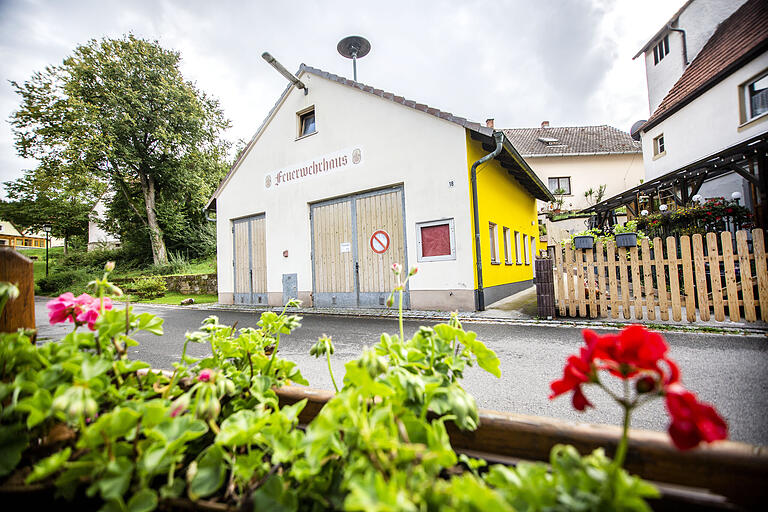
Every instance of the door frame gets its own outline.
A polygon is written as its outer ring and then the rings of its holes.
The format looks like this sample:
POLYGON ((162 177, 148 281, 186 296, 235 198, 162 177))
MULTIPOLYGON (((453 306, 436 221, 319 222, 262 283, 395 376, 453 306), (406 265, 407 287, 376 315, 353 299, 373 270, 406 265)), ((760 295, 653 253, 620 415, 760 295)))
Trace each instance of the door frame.
MULTIPOLYGON (((309 204, 310 214, 310 227, 312 282, 313 307, 331 307, 361 307, 359 277, 359 249, 358 244, 356 199, 396 192, 401 192, 402 233, 404 254, 403 277, 408 274, 408 250, 404 184, 399 184, 364 192, 360 192, 316 202, 309 204), (315 264, 315 244, 314 209, 320 207, 343 202, 348 202, 351 209, 352 241, 353 292, 317 292, 315 264), (347 296, 338 297, 343 294, 347 296)), ((403 298, 403 308, 410 309, 410 288, 407 283, 403 298)), ((376 308, 386 308, 386 304, 374 304, 366 296, 363 307, 376 308)), ((369 292, 365 295, 373 295, 378 292, 369 292)), ((387 296, 390 291, 380 293, 387 296)))
MULTIPOLYGON (((231 220, 232 224, 233 264, 233 299, 235 304, 252 304, 267 305, 267 291, 259 292, 255 292, 253 288, 253 247, 252 220, 265 219, 265 213, 256 214, 237 218, 231 220), (236 261, 237 248, 235 236, 235 225, 242 223, 247 223, 248 245, 248 292, 240 293, 237 292, 237 259, 236 261), (242 298, 242 302, 238 302, 238 298, 242 298)), ((265 226, 265 246, 266 244, 266 224, 265 226)))

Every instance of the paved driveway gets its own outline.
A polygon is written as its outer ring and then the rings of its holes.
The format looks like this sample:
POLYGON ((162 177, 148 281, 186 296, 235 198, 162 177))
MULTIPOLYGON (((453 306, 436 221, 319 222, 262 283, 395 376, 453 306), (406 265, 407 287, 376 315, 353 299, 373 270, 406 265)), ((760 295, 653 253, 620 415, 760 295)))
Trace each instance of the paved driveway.
MULTIPOLYGON (((566 396, 553 401, 548 400, 549 383, 560 375, 567 356, 576 352, 581 340, 580 329, 566 327, 474 323, 465 323, 465 329, 476 331, 480 339, 496 352, 501 361, 502 378, 497 379, 476 368, 467 371, 463 385, 475 396, 480 407, 518 413, 555 417, 576 422, 620 424, 620 410, 596 389, 587 389, 587 396, 597 406, 585 413, 574 412, 566 396)), ((671 355, 681 366, 684 384, 705 400, 713 402, 730 424, 731 439, 768 446, 768 339, 764 336, 725 335, 702 333, 665 333, 665 337, 671 346, 671 355)), ((358 357, 362 346, 376 344, 381 332, 397 332, 397 321, 392 319, 305 315, 301 328, 282 342, 280 350, 283 357, 296 361, 312 387, 333 389, 324 362, 309 356, 309 347, 323 334, 332 335, 337 350, 332 360, 337 379, 341 383, 345 362, 358 357)), ((168 368, 179 359, 185 331, 195 330, 211 312, 165 306, 139 305, 136 310, 151 312, 165 319, 165 334, 161 337, 146 334, 139 336, 140 346, 133 348, 131 356, 150 362, 155 367, 168 368)), ((666 430, 667 418, 662 401, 658 400, 636 411, 632 427, 656 430, 666 430)), ((217 311, 221 322, 232 325, 237 322, 239 327, 256 326, 258 313, 217 311)), ((41 336, 62 337, 72 326, 48 326, 44 302, 36 303, 41 336)), ((201 356, 207 352, 206 346, 191 344, 189 350, 192 355, 201 356)), ((407 336, 426 322, 406 321, 407 336)))

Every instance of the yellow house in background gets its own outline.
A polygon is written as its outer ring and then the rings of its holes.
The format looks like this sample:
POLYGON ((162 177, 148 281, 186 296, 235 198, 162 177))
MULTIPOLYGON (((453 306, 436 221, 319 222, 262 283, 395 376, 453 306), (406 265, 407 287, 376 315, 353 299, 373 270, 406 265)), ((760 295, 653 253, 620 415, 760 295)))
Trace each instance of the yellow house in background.
MULTIPOLYGON (((8 221, 0 220, 0 247, 10 247, 18 249, 41 248, 45 248, 46 237, 44 232, 31 232, 29 231, 21 232, 8 221)), ((50 243, 49 247, 59 246, 63 245, 63 241, 56 238, 49 238, 50 243)))
POLYGON ((216 210, 219 301, 223 303, 279 305, 298 297, 307 306, 326 308, 383 308, 396 282, 390 270, 393 263, 419 268, 405 292, 404 306, 421 310, 477 310, 532 285, 538 229, 535 200, 552 201, 552 195, 502 131, 371 86, 301 64, 294 85, 289 84, 208 203, 208 210, 216 210))

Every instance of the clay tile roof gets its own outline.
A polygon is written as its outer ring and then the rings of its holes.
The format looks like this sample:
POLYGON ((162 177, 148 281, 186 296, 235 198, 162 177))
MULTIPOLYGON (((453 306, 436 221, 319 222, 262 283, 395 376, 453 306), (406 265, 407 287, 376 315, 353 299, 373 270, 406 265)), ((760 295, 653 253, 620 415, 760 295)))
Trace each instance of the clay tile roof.
POLYGON ((715 32, 678 80, 642 129, 647 130, 677 110, 681 108, 768 48, 768 2, 764 0, 750 0, 719 25, 715 32))
POLYGON ((598 126, 566 127, 526 128, 503 129, 504 133, 523 157, 546 156, 561 156, 585 154, 612 154, 641 153, 641 147, 640 142, 633 140, 629 134, 618 129, 607 125, 598 126))

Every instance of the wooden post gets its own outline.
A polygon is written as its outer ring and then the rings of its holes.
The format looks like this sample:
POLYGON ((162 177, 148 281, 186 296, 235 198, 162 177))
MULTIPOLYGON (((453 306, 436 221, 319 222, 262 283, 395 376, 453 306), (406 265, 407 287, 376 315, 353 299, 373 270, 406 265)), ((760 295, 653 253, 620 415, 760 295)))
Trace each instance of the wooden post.
POLYGON ((602 241, 598 241, 596 247, 597 264, 598 274, 598 286, 600 303, 599 308, 599 315, 603 317, 608 317, 608 307, 607 303, 608 289, 606 285, 606 262, 604 245, 602 241))
POLYGON ((722 290, 722 276, 720 268, 720 261, 717 237, 716 233, 707 233, 706 237, 707 241, 708 256, 710 267, 710 279, 715 315, 715 319, 721 322, 725 320, 722 290))
POLYGON ((19 295, 16 299, 8 301, 0 317, 0 332, 15 332, 20 328, 35 330, 34 282, 32 261, 11 248, 0 248, 0 281, 9 282, 16 285, 19 290, 19 295))
POLYGON ((616 267, 615 242, 612 240, 607 240, 607 260, 609 280, 611 305, 611 317, 615 319, 618 318, 619 312, 619 298, 617 282, 616 267))
POLYGON ((680 237, 681 258, 683 270, 684 286, 685 290, 684 297, 687 318, 688 322, 696 322, 695 289, 693 277, 691 250, 690 238, 687 234, 680 237))
POLYGON ((681 321, 681 309, 679 283, 678 265, 676 239, 670 236, 666 238, 667 251, 667 255, 669 274, 671 295, 672 315, 674 321, 681 321))
POLYGON ((732 322, 738 322, 740 319, 740 312, 738 298, 737 283, 735 275, 735 271, 732 236, 730 232, 721 232, 722 251, 725 270, 725 277, 727 296, 727 300, 729 312, 729 317, 732 322))
POLYGON ((656 316, 655 312, 656 304, 654 296, 654 290, 652 274, 652 261, 650 257, 650 245, 648 239, 644 239, 641 241, 642 265, 644 281, 644 292, 647 316, 649 320, 655 320, 656 316))
POLYGON ((754 322, 757 320, 756 315, 753 290, 753 285, 751 264, 747 241, 747 231, 741 230, 736 232, 737 247, 737 251, 740 267, 741 288, 743 301, 744 315, 747 322, 754 322))
POLYGON ((753 230, 753 242, 756 272, 758 283, 758 293, 761 316, 762 322, 768 322, 768 266, 766 263, 766 258, 764 234, 763 230, 759 228, 753 230))
POLYGON ((695 285, 697 292, 699 315, 702 321, 709 321, 710 317, 710 310, 705 269, 705 262, 703 248, 703 240, 701 234, 694 234, 692 238, 695 278, 695 285))
POLYGON ((553 277, 553 260, 538 258, 534 260, 536 275, 535 279, 536 285, 538 317, 548 319, 555 317, 555 298, 553 277))
POLYGON ((656 237, 653 241, 654 246, 655 266, 657 280, 657 284, 656 288, 659 302, 660 316, 662 320, 667 321, 669 318, 669 293, 667 290, 667 283, 665 274, 664 251, 664 246, 660 237, 656 237))

